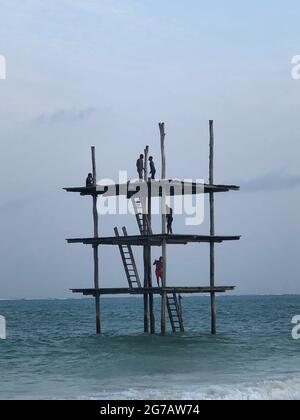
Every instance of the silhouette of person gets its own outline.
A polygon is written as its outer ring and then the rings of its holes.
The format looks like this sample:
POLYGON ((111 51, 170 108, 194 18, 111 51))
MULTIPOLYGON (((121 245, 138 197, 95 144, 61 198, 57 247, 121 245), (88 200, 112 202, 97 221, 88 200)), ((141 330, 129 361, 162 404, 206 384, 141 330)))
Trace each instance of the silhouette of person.
POLYGON ((141 154, 139 158, 136 163, 136 166, 140 181, 141 180, 143 180, 143 174, 145 170, 144 167, 144 155, 141 154))
POLYGON ((93 176, 91 173, 89 173, 86 179, 86 187, 92 187, 94 185, 94 181, 93 176))

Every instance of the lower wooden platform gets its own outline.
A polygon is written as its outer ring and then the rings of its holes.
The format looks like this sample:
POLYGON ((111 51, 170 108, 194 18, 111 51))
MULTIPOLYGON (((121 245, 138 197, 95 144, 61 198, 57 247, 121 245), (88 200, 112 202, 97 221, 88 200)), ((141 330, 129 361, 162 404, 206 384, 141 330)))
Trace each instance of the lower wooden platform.
POLYGON ((85 296, 108 295, 142 295, 150 293, 160 295, 164 292, 168 293, 185 294, 199 294, 220 293, 224 293, 228 291, 233 291, 235 288, 235 286, 221 286, 212 288, 208 286, 209 287, 169 287, 163 288, 159 287, 147 288, 133 288, 135 289, 127 288, 103 288, 97 289, 93 288, 85 289, 71 289, 72 293, 81 294, 85 296))
POLYGON ((192 235, 174 234, 170 235, 166 234, 155 234, 151 235, 136 235, 113 237, 87 238, 79 238, 67 239, 67 243, 74 244, 79 243, 87 245, 120 245, 143 246, 147 245, 156 246, 162 246, 164 240, 167 244, 176 245, 186 245, 189 243, 221 243, 225 241, 238 241, 241 237, 240 235, 232 236, 225 236, 217 235, 213 236, 207 235, 192 235))

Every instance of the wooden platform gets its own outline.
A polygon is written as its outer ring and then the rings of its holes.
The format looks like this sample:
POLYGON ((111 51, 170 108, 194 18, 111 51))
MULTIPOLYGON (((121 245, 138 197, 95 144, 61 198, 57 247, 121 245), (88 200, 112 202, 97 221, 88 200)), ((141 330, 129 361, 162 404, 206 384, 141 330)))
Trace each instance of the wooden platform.
POLYGON ((198 235, 188 235, 176 234, 172 235, 162 234, 157 234, 155 235, 137 235, 129 236, 93 238, 79 238, 67 239, 67 243, 80 243, 88 245, 120 245, 143 246, 147 245, 156 246, 162 246, 163 241, 166 241, 167 244, 176 245, 185 245, 189 243, 221 243, 224 241, 233 241, 240 240, 241 236, 220 236, 198 235))
MULTIPOLYGON (((157 180, 147 182, 138 181, 130 181, 126 184, 106 185, 98 185, 95 187, 76 187, 64 188, 65 191, 70 192, 79 193, 83 196, 94 195, 117 196, 123 195, 129 198, 140 192, 142 187, 151 186, 152 190, 151 197, 162 197, 162 189, 158 187, 158 186, 161 181, 157 180)), ((165 193, 168 196, 187 195, 203 193, 212 193, 234 191, 238 191, 241 187, 234 185, 222 185, 202 184, 194 182, 187 182, 176 180, 166 180, 165 182, 170 184, 170 190, 165 193)))
POLYGON ((206 287, 171 287, 161 288, 157 287, 149 288, 136 288, 132 289, 128 288, 103 288, 97 289, 93 288, 81 289, 71 289, 72 292, 76 294, 82 294, 85 296, 108 295, 144 295, 145 293, 149 293, 158 295, 162 295, 163 292, 171 293, 184 294, 201 294, 220 293, 224 293, 228 291, 233 291, 235 288, 235 286, 221 286, 212 288, 208 286, 206 287))

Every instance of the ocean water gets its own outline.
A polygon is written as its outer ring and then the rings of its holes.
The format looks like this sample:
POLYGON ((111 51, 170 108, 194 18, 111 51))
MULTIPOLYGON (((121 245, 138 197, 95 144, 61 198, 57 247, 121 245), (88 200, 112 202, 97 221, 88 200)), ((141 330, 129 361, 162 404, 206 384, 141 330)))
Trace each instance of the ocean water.
MULTIPOLYGON (((5 316, 7 321, 7 340, 0 340, 0 399, 220 399, 300 399, 300 342, 292 339, 292 317, 300 313, 300 296, 262 296, 238 297, 220 296, 218 300, 218 336, 212 337, 209 333, 209 299, 205 297, 183 297, 183 308, 186 330, 184 334, 161 336, 143 335, 142 299, 132 298, 102 298, 103 336, 97 337, 94 333, 94 301, 90 299, 70 300, 14 301, 0 301, 0 314, 5 316)), ((155 300, 156 307, 159 308, 159 300, 155 300)))

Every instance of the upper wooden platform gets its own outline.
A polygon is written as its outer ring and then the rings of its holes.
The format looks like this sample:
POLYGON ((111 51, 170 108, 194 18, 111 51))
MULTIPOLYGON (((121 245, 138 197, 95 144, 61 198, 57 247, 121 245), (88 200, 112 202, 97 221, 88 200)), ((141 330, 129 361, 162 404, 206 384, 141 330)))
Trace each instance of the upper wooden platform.
POLYGON ((140 195, 144 187, 147 195, 148 195, 148 188, 151 187, 151 197, 161 197, 163 189, 166 196, 188 195, 192 195, 204 193, 212 193, 234 191, 238 191, 241 187, 234 185, 214 185, 192 182, 188 182, 177 180, 167 180, 161 181, 157 180, 145 182, 143 181, 134 180, 125 184, 105 185, 98 185, 95 187, 78 187, 64 188, 65 191, 79 193, 83 196, 92 195, 104 195, 105 197, 118 196, 122 195, 130 198, 135 195, 140 195))
POLYGON ((212 242, 216 243, 220 243, 224 241, 229 241, 240 240, 241 236, 220 236, 198 235, 184 235, 176 234, 172 235, 162 234, 157 234, 153 235, 137 235, 129 236, 111 237, 89 238, 79 238, 67 239, 67 243, 80 243, 88 245, 120 245, 143 246, 147 245, 156 246, 161 246, 165 240, 167 244, 176 244, 185 245, 189 243, 199 243, 203 242, 208 243, 212 242))

